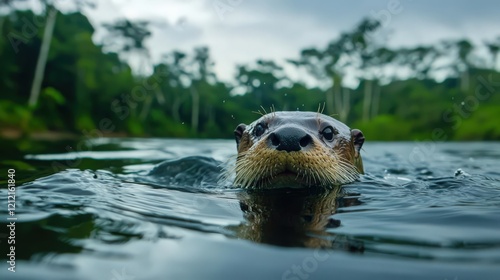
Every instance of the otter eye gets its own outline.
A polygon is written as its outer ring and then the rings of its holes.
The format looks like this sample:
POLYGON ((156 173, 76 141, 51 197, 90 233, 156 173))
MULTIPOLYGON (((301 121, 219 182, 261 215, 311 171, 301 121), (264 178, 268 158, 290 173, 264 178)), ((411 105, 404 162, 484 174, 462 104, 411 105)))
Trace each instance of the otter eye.
POLYGON ((265 127, 263 124, 260 123, 255 126, 254 131, 255 136, 259 137, 260 136, 264 133, 266 128, 265 127))
POLYGON ((339 132, 335 130, 330 126, 329 126, 324 129, 323 128, 322 134, 325 139, 329 141, 333 140, 334 135, 335 135, 339 132))

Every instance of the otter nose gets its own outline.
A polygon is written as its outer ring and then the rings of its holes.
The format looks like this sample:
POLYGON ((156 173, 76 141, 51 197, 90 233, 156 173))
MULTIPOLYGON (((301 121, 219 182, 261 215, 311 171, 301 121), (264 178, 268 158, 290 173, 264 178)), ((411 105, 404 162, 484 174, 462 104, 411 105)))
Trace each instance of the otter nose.
POLYGON ((269 134, 270 144, 277 150, 290 152, 294 151, 298 151, 310 145, 313 141, 311 136, 304 131, 298 128, 292 127, 283 127, 269 134))

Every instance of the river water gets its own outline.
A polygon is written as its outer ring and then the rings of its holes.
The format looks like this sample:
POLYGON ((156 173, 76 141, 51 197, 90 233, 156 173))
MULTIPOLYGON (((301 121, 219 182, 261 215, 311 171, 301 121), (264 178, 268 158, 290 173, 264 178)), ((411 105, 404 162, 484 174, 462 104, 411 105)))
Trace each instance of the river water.
POLYGON ((0 279, 105 279, 116 280, 149 279, 469 279, 500 279, 500 142, 460 143, 366 142, 362 152, 366 173, 358 181, 334 191, 308 190, 284 190, 255 192, 232 188, 229 179, 220 179, 221 169, 235 161, 235 142, 227 140, 120 139, 99 138, 84 142, 2 142, 0 168, 0 227, 1 254, 0 279), (16 170, 15 273, 8 271, 8 248, 7 173, 8 168, 16 170))

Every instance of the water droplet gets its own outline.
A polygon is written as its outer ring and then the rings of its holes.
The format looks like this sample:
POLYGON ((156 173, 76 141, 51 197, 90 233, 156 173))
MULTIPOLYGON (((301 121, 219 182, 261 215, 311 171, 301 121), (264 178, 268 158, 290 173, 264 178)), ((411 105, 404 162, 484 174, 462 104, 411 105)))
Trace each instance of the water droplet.
POLYGON ((471 175, 465 172, 460 168, 456 170, 454 175, 455 177, 464 176, 469 176, 471 175))
POLYGON ((464 100, 463 102, 462 100, 461 105, 464 106, 465 104, 464 100))
POLYGON ((287 93, 285 93, 284 96, 287 96, 287 93))
POLYGON ((183 125, 186 123, 182 122, 183 125))
POLYGON ((232 116, 231 114, 231 118, 234 119, 235 119, 233 114, 232 116))
POLYGON ((223 100, 223 104, 224 103, 227 101, 223 100))
POLYGON ((302 108, 303 107, 306 105, 302 104, 302 108))

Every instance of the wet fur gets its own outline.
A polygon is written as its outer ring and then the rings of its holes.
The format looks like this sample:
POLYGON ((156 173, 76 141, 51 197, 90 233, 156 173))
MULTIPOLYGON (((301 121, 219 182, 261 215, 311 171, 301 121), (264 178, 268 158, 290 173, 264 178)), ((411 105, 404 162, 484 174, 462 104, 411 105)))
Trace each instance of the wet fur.
POLYGON ((363 173, 362 161, 359 151, 364 140, 360 131, 353 132, 347 126, 336 120, 320 113, 300 112, 270 112, 248 126, 240 125, 235 132, 237 135, 238 153, 234 170, 236 176, 233 184, 246 188, 272 188, 284 186, 316 186, 331 187, 351 182, 357 179, 359 175, 363 173), (305 125, 293 120, 302 117, 311 119, 314 113, 316 124, 307 123, 307 131, 313 138, 312 148, 305 151, 287 152, 270 148, 267 143, 267 135, 281 125, 305 125), (334 142, 328 143, 319 136, 321 125, 329 124, 340 131, 334 142), (263 136, 257 137, 251 134, 253 127, 258 123, 263 123, 270 128, 263 136), (287 174, 283 175, 284 170, 294 174, 287 174))

